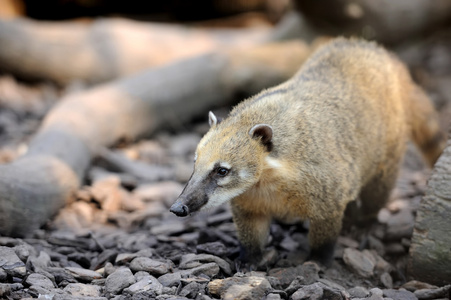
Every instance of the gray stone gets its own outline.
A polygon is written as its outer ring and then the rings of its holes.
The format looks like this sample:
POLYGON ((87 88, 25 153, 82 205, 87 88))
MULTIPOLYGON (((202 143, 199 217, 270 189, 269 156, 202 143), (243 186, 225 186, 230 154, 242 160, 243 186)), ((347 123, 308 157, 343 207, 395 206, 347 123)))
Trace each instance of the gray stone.
POLYGON ((50 266, 51 260, 50 256, 45 252, 44 251, 40 251, 39 256, 29 256, 27 262, 27 267, 32 270, 36 271, 45 269, 50 266))
POLYGON ((52 289, 55 287, 53 283, 50 279, 43 275, 37 273, 33 273, 29 275, 25 281, 29 286, 38 286, 47 289, 52 289))
POLYGON ((198 253, 204 253, 211 254, 217 256, 222 256, 226 255, 229 250, 228 249, 222 242, 216 241, 214 242, 206 243, 195 246, 198 253))
POLYGON ((0 282, 5 282, 7 278, 7 274, 6 271, 1 268, 0 269, 0 282))
POLYGON ((279 294, 275 294, 271 293, 267 295, 265 300, 281 300, 281 296, 279 294))
POLYGON ((380 279, 381 282, 384 286, 385 287, 389 289, 393 288, 393 280, 391 276, 388 272, 385 272, 381 274, 380 279))
POLYGON ((413 280, 410 281, 402 285, 401 287, 409 291, 413 292, 417 290, 424 289, 437 289, 438 287, 424 282, 413 280))
POLYGON ((153 256, 153 250, 148 248, 144 249, 143 249, 135 253, 122 253, 118 254, 115 260, 115 263, 118 264, 124 264, 131 261, 136 258, 139 257, 147 257, 149 258, 153 256))
POLYGON ((163 222, 158 225, 151 228, 150 233, 154 235, 173 235, 178 234, 186 230, 186 226, 185 222, 179 221, 173 221, 169 222, 163 222))
POLYGON ((175 295, 178 289, 178 286, 174 286, 170 287, 163 287, 163 289, 162 294, 165 295, 175 295))
POLYGON ((385 260, 374 251, 371 251, 372 254, 376 261, 376 265, 375 266, 374 271, 378 273, 384 273, 389 272, 393 269, 392 265, 385 260))
POLYGON ((405 290, 401 289, 401 290, 390 289, 386 289, 384 290, 383 291, 383 296, 398 300, 418 300, 418 299, 412 292, 405 290))
MULTIPOLYGON (((55 300, 108 300, 108 298, 104 297, 84 297, 76 296, 65 294, 55 294, 52 299, 51 296, 44 298, 41 299, 45 300, 50 300, 48 299, 55 300)), ((42 298, 38 298, 40 299, 42 298)))
POLYGON ((371 288, 373 289, 369 289, 371 290, 369 291, 371 295, 383 296, 383 294, 384 294, 382 290, 378 288, 371 288))
POLYGON ((385 247, 381 240, 371 235, 369 235, 368 238, 369 248, 376 251, 379 255, 384 255, 385 253, 385 247))
POLYGON ((449 259, 451 246, 451 235, 449 232, 451 225, 451 139, 449 139, 445 150, 438 160, 430 177, 426 194, 422 199, 417 214, 410 248, 408 270, 410 276, 419 280, 438 285, 442 285, 449 284, 451 276, 451 259, 449 259))
POLYGON ((99 286, 90 284, 91 285, 79 283, 69 283, 63 290, 64 292, 69 294, 73 296, 86 297, 99 297, 100 295, 101 289, 99 286))
POLYGON ((358 287, 355 287, 348 289, 349 294, 354 298, 364 298, 368 296, 369 295, 369 291, 365 288, 360 286, 356 286, 358 287))
POLYGON ((221 297, 221 299, 229 300, 234 299, 262 299, 266 294, 272 290, 272 288, 268 281, 263 277, 254 276, 248 277, 239 277, 235 276, 224 279, 218 279, 211 281, 208 285, 208 290, 212 295, 221 297))
MULTIPOLYGON (((302 276, 297 276, 290 284, 285 290, 285 292, 289 295, 293 294, 295 292, 299 289, 304 285, 305 278, 302 276)), ((272 285, 273 287, 275 286, 273 285, 272 285)))
POLYGON ((417 298, 422 300, 424 299, 428 299, 445 298, 449 297, 451 293, 451 285, 447 285, 442 287, 434 289, 423 289, 415 291, 414 294, 417 298))
POLYGON ((318 283, 314 283, 314 284, 304 286, 299 289, 294 293, 291 295, 291 299, 294 300, 301 300, 305 299, 314 300, 320 300, 323 296, 323 288, 322 284, 318 283))
POLYGON ((332 289, 339 291, 345 291, 346 289, 341 285, 327 279, 321 278, 318 281, 322 283, 326 286, 332 289))
POLYGON ((37 253, 35 249, 30 245, 24 242, 18 245, 13 248, 16 254, 19 258, 21 260, 24 262, 26 262, 29 256, 32 255, 36 255, 37 253))
POLYGON ((206 262, 215 262, 221 269, 225 274, 230 276, 232 273, 230 265, 224 260, 216 256, 208 254, 190 254, 192 253, 181 256, 181 260, 179 266, 180 269, 188 269, 200 266, 201 265, 206 262))
POLYGON ((144 271, 148 272, 153 275, 158 276, 163 275, 167 273, 172 270, 172 264, 168 262, 163 262, 146 257, 138 257, 134 259, 133 259, 130 264, 130 269, 134 271, 135 272, 140 271, 144 271))
POLYGON ((148 272, 143 271, 139 271, 135 273, 134 276, 136 280, 136 282, 137 282, 144 278, 151 276, 148 272))
POLYGON ((55 267, 48 267, 50 268, 46 268, 46 271, 51 274, 55 278, 55 282, 59 285, 62 283, 68 284, 69 283, 76 283, 77 281, 71 273, 63 268, 55 267))
POLYGON ((278 279, 282 288, 286 288, 298 277, 302 277, 303 279, 302 285, 308 285, 318 281, 319 277, 318 272, 319 274, 320 268, 316 263, 308 261, 301 265, 296 267, 284 268, 277 268, 269 270, 268 275, 274 277, 278 279))
POLYGON ((73 276, 75 278, 83 281, 87 281, 89 282, 95 279, 99 279, 103 276, 97 272, 91 270, 75 267, 66 267, 65 270, 69 272, 69 274, 73 276))
POLYGON ((204 290, 205 285, 202 285, 196 282, 192 282, 183 287, 179 294, 180 296, 190 298, 188 299, 192 299, 196 298, 196 297, 203 288, 204 290))
POLYGON ((52 297, 56 294, 59 293, 63 293, 60 290, 52 288, 51 289, 42 287, 37 285, 33 285, 29 287, 28 290, 31 294, 38 295, 41 297, 48 297, 46 298, 52 297))
POLYGON ((106 277, 113 273, 113 272, 117 270, 117 268, 113 266, 113 264, 109 262, 107 262, 104 267, 103 270, 104 268, 104 276, 106 277))
POLYGON ((204 274, 210 277, 212 277, 218 274, 220 270, 218 265, 215 263, 206 263, 194 268, 188 270, 184 270, 180 271, 182 277, 191 276, 196 276, 202 274, 204 274))
POLYGON ((168 287, 177 286, 180 284, 181 280, 181 272, 179 271, 180 272, 169 273, 158 277, 158 281, 165 287, 168 287))
POLYGON ((346 293, 344 289, 342 290, 336 289, 329 286, 324 285, 322 286, 323 290, 323 299, 334 300, 341 300, 346 299, 343 295, 343 293, 346 293))
POLYGON ((136 282, 135 278, 129 268, 128 268, 123 267, 118 269, 106 278, 105 285, 105 291, 110 294, 116 294, 120 293, 123 289, 128 287, 136 282))
POLYGON ((9 284, 0 283, 0 297, 4 299, 8 299, 7 298, 6 296, 10 295, 11 291, 11 288, 9 284))
POLYGON ((343 259, 346 265, 350 267, 354 272, 365 278, 371 277, 373 275, 373 271, 375 267, 376 263, 374 256, 367 250, 360 251, 352 248, 346 248, 343 255, 343 259))
POLYGON ((387 227, 385 235, 385 239, 390 240, 400 240, 403 238, 411 238, 414 226, 414 216, 411 210, 407 208, 405 208, 390 217, 387 223, 387 227))
MULTIPOLYGON (((146 275, 148 276, 140 276, 140 279, 135 283, 124 289, 123 293, 133 295, 139 293, 150 291, 154 292, 155 295, 159 295, 162 294, 163 289, 163 285, 154 277, 150 275, 146 275)), ((136 278, 136 273, 135 276, 136 278)))
POLYGON ((0 268, 2 269, 8 274, 15 277, 24 277, 26 274, 26 268, 24 262, 21 261, 15 252, 13 248, 6 247, 2 246, 0 246, 0 268))

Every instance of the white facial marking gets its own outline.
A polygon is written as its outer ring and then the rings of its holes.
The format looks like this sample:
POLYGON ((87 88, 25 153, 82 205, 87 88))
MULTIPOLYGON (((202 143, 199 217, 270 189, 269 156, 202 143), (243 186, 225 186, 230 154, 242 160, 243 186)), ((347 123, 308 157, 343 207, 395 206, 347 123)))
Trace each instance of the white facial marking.
POLYGON ((266 162, 271 168, 275 168, 276 169, 282 167, 281 163, 276 159, 268 156, 266 158, 266 162))
POLYGON ((244 192, 244 190, 240 189, 231 189, 233 190, 229 190, 218 192, 210 196, 209 200, 201 209, 201 211, 212 209, 217 207, 231 200, 237 196, 244 192))
POLYGON ((194 157, 194 162, 196 162, 197 158, 197 152, 195 152, 194 157))
POLYGON ((229 163, 225 162, 220 162, 219 165, 220 167, 228 169, 231 169, 231 165, 229 163))
POLYGON ((248 173, 246 170, 240 170, 239 173, 239 177, 242 179, 246 179, 250 177, 249 171, 248 173))

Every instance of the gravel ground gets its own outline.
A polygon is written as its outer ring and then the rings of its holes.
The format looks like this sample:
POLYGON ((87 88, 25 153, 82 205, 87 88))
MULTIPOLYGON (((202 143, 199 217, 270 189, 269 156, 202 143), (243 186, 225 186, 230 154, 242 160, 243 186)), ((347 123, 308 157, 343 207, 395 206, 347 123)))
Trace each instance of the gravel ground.
POLYGON ((228 205, 207 213, 200 213, 184 218, 178 218, 167 210, 181 191, 191 172, 193 152, 206 126, 199 125, 191 133, 161 134, 153 139, 111 150, 105 149, 90 168, 86 184, 77 193, 76 200, 65 208, 42 229, 33 234, 33 239, 0 238, 0 296, 9 299, 35 298, 50 299, 316 299, 432 299, 449 296, 450 286, 440 288, 425 283, 408 280, 405 273, 407 255, 413 228, 415 212, 421 198, 429 171, 423 168, 415 152, 410 151, 389 205, 379 213, 379 222, 368 229, 350 227, 340 236, 332 268, 325 269, 312 262, 306 262, 308 224, 273 224, 267 247, 268 269, 263 271, 240 270, 238 258, 239 246, 228 205))

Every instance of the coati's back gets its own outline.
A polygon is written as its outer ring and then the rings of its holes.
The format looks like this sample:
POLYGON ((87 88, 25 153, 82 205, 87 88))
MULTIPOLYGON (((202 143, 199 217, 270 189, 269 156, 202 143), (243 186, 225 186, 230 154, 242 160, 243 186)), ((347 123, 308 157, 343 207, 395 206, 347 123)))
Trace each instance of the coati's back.
POLYGON ((444 146, 444 139, 439 129, 435 111, 429 99, 412 81, 405 67, 392 55, 375 44, 358 40, 337 39, 322 47, 307 61, 293 78, 278 86, 264 91, 236 106, 227 118, 221 122, 210 112, 210 129, 198 145, 194 173, 188 184, 171 210, 181 217, 197 210, 216 206, 230 200, 239 238, 250 258, 260 258, 272 218, 285 219, 296 217, 310 220, 309 239, 313 259, 328 262, 332 257, 335 240, 339 233, 345 208, 349 202, 361 198, 361 215, 374 216, 384 206, 395 181, 408 138, 413 137, 430 164, 434 163, 444 146))
POLYGON ((372 43, 339 39, 317 51, 293 78, 283 84, 265 91, 238 105, 222 123, 218 125, 218 133, 223 128, 230 128, 234 131, 247 133, 247 129, 258 123, 270 124, 273 129, 272 149, 270 156, 297 166, 307 164, 328 166, 337 173, 336 165, 353 163, 353 174, 341 174, 345 176, 362 176, 362 185, 375 169, 396 163, 404 151, 405 141, 409 136, 407 119, 410 102, 411 83, 405 68, 385 51, 372 43))

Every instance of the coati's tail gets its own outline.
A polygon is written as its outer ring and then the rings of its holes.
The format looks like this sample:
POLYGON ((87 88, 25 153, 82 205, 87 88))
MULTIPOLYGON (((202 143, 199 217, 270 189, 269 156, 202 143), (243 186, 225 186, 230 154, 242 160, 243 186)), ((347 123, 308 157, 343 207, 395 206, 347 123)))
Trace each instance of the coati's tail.
POLYGON ((441 131, 438 119, 438 116, 432 103, 423 90, 414 83, 411 93, 410 121, 413 141, 417 144, 423 155, 431 167, 433 166, 445 147, 446 142, 444 133, 441 131))

